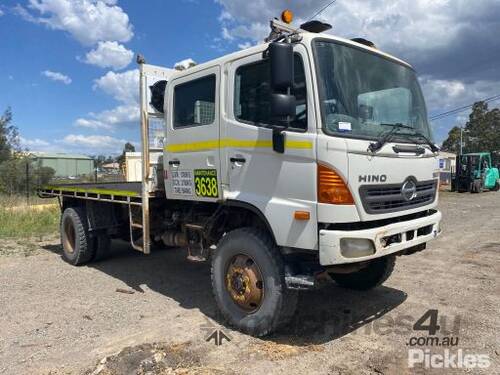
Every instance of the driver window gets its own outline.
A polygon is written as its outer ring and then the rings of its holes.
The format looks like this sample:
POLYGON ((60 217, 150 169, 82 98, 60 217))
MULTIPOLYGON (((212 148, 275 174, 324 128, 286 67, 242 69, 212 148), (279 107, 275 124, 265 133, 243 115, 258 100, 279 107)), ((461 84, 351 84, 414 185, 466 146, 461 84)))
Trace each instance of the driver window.
MULTIPOLYGON (((236 70, 235 83, 234 108, 234 114, 236 119, 242 122, 258 126, 263 126, 273 124, 270 109, 270 69, 268 60, 263 60, 258 62, 241 66, 236 70)), ((294 85, 292 93, 296 98, 296 115, 290 124, 290 130, 307 131, 307 97, 305 75, 302 59, 299 54, 294 54, 294 85)))

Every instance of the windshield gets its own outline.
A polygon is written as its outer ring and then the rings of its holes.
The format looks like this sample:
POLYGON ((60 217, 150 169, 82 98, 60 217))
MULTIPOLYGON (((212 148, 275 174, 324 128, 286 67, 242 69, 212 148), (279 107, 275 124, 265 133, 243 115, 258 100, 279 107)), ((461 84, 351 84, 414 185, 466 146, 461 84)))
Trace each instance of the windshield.
MULTIPOLYGON (((390 129, 390 125, 399 124, 407 125, 415 130, 403 130, 408 135, 396 134, 393 139, 409 140, 408 134, 418 132, 432 140, 432 135, 428 124, 425 103, 414 71, 410 68, 399 63, 369 52, 330 41, 319 40, 315 41, 315 54, 320 92, 321 107, 324 131, 329 134, 358 138, 374 139, 390 129)), ((412 137, 411 142, 423 142, 412 137)))

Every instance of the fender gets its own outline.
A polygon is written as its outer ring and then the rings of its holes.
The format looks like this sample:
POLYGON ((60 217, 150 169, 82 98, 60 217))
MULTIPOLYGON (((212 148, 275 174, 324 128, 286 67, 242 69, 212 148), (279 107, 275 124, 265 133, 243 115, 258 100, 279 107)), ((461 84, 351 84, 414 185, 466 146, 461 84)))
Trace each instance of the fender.
POLYGON ((222 204, 225 206, 232 207, 237 207, 246 209, 252 212, 258 216, 260 220, 264 223, 268 231, 271 235, 274 242, 275 243, 276 243, 276 239, 273 230, 264 214, 262 213, 260 209, 253 205, 249 203, 237 200, 230 199, 226 199, 222 204))

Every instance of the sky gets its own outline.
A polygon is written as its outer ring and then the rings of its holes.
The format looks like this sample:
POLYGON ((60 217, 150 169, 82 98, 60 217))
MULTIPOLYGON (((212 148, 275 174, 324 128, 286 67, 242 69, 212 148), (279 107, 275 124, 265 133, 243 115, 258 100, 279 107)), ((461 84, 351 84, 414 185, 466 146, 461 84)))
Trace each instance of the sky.
MULTIPOLYGON (((332 0, 36 0, 0 0, 0 113, 10 105, 14 115, 14 122, 20 131, 22 145, 32 151, 65 152, 92 154, 118 154, 127 140, 137 144, 140 138, 138 108, 138 78, 135 55, 141 52, 149 63, 172 68, 177 63, 190 59, 200 63, 261 42, 269 31, 269 21, 287 7, 295 13, 295 23, 301 24, 332 0)), ((409 62, 416 68, 425 95, 430 116, 444 112, 500 93, 500 0, 337 0, 315 18, 333 25, 331 33, 343 37, 363 37, 372 41, 382 50, 409 62)), ((452 126, 464 124, 468 116, 466 111, 431 123, 437 144, 443 141, 452 126)), ((500 100, 489 104, 496 107, 500 100)))

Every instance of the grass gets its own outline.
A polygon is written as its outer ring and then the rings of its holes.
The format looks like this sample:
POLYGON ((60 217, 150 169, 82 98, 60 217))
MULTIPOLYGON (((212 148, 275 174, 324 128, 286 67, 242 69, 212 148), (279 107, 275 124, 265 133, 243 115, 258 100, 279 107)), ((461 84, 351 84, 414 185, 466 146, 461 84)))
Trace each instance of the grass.
POLYGON ((0 238, 21 238, 40 237, 48 235, 52 235, 57 232, 59 224, 59 218, 60 212, 56 200, 52 199, 47 199, 31 198, 29 206, 26 201, 26 198, 17 196, 12 197, 6 196, 0 196, 0 238))

